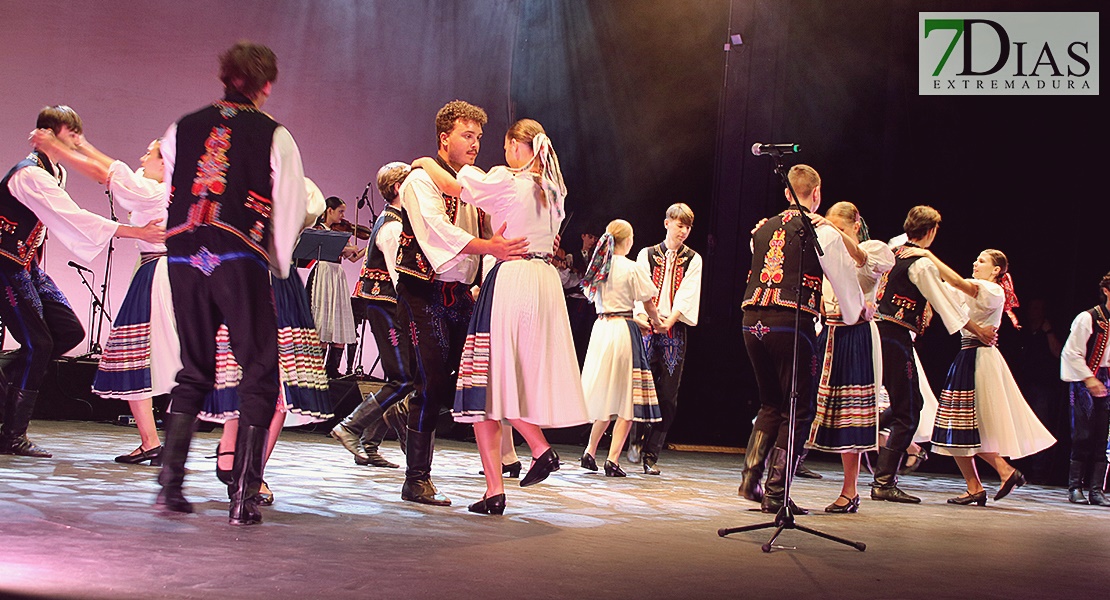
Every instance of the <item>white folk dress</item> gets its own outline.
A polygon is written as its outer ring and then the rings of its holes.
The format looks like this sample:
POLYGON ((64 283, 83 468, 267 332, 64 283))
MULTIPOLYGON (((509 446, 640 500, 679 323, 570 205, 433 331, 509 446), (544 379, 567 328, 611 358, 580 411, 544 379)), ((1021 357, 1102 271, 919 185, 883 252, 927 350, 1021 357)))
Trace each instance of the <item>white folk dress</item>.
POLYGON ((350 290, 342 263, 335 263, 324 261, 317 261, 313 269, 311 297, 312 313, 321 343, 341 345, 352 344, 357 342, 350 290))
MULTIPOLYGON (((458 377, 454 415, 456 422, 474 422, 486 420, 519 419, 543 427, 566 427, 588 423, 582 392, 581 382, 562 285, 556 268, 544 256, 501 262, 486 275, 472 319, 488 321, 488 359, 484 356, 484 339, 475 346, 474 336, 469 334, 458 377)), ((467 165, 459 171, 457 179, 462 188, 460 199, 488 213, 494 229, 506 223, 505 238, 527 238, 531 254, 550 256, 562 218, 551 205, 542 201, 543 193, 530 173, 517 173, 499 165, 486 173, 467 165)))

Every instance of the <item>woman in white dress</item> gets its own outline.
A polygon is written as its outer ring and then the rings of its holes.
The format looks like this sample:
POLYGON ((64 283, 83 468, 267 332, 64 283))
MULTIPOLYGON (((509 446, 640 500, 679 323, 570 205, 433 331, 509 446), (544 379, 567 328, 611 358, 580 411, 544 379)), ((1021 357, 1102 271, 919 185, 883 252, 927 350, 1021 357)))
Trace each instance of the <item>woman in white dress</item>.
POLYGON ((599 443, 611 420, 616 419, 608 456, 604 466, 605 475, 612 477, 627 476, 619 464, 619 458, 633 421, 644 422, 660 422, 661 416, 650 367, 647 362, 640 329, 662 330, 662 324, 651 298, 658 292, 647 269, 626 257, 633 245, 633 229, 627 221, 618 219, 610 222, 600 240, 584 276, 582 284, 587 296, 595 306, 598 317, 593 326, 582 373, 582 385, 590 418, 593 422, 589 442, 581 460, 581 467, 594 471, 598 471, 595 457, 599 443), (632 318, 635 301, 642 302, 651 323, 639 323, 632 318))
MULTIPOLYGON (((308 286, 310 291, 312 313, 321 342, 327 347, 326 370, 329 378, 339 378, 339 365, 346 346, 357 342, 350 290, 342 264, 317 260, 310 274, 308 286)), ((345 221, 345 203, 336 196, 326 198, 326 211, 317 219, 316 229, 334 230, 345 221)), ((367 249, 348 243, 340 257, 352 261, 357 261, 363 257, 367 249)))
POLYGON ((503 421, 508 421, 524 438, 532 451, 532 464, 520 483, 521 487, 540 482, 559 467, 559 456, 544 437, 542 429, 581 425, 588 421, 579 381, 580 377, 560 277, 550 261, 563 215, 563 202, 566 192, 556 155, 540 123, 526 118, 511 125, 504 140, 506 166, 495 167, 487 173, 466 165, 454 177, 433 158, 420 158, 412 166, 425 169, 441 190, 485 211, 504 237, 526 238, 532 251, 516 260, 498 262, 486 271, 471 319, 459 369, 453 415, 456 421, 473 424, 487 486, 483 499, 469 506, 471 513, 503 514, 505 506, 501 453, 503 421))
MULTIPOLYGON (((974 335, 963 329, 961 349, 949 371, 940 399, 933 430, 932 442, 935 453, 953 456, 967 484, 967 493, 947 500, 951 504, 985 506, 986 492, 977 473, 974 457, 979 456, 997 471, 1002 483, 994 498, 998 501, 1026 482, 1022 473, 1007 462, 1004 457, 1019 458, 1034 454, 1051 446, 1056 440, 1040 422, 1023 397, 1002 355, 996 347, 982 345, 974 335)), ((997 328, 1003 315, 1016 301, 1008 272, 1008 260, 1002 252, 988 249, 980 253, 973 265, 972 279, 964 279, 929 252, 922 249, 913 252, 927 257, 936 264, 944 281, 960 292, 971 321, 982 326, 997 328)))
MULTIPOLYGON (((805 447, 841 454, 844 477, 840 496, 824 510, 831 513, 856 513, 860 504, 857 488, 861 452, 877 450, 879 412, 877 402, 878 390, 882 380, 882 356, 878 329, 873 321, 862 321, 854 325, 844 325, 838 300, 827 278, 823 283, 822 299, 825 325, 817 345, 824 350, 816 401, 816 412, 805 447)), ((862 220, 856 207, 848 202, 838 202, 827 210, 826 219, 843 234, 845 244, 857 265, 856 276, 867 302, 874 304, 879 279, 894 266, 895 256, 883 241, 866 239, 866 232, 861 236, 862 220)))

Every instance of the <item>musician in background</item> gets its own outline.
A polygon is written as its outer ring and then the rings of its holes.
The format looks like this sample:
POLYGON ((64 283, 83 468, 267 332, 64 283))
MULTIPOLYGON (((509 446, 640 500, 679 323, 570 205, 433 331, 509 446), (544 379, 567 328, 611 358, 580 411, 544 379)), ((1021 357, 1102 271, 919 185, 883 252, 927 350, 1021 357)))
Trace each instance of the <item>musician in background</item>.
MULTIPOLYGON (((346 344, 353 344, 357 341, 349 286, 341 263, 317 261, 310 272, 310 283, 312 311, 321 342, 328 347, 325 363, 325 369, 329 378, 340 378, 339 367, 346 344)), ((318 218, 315 228, 325 230, 350 230, 344 218, 345 203, 337 197, 333 196, 326 199, 327 210, 318 218)), ((352 262, 362 258, 366 251, 365 247, 361 249, 349 242, 340 256, 352 262)))

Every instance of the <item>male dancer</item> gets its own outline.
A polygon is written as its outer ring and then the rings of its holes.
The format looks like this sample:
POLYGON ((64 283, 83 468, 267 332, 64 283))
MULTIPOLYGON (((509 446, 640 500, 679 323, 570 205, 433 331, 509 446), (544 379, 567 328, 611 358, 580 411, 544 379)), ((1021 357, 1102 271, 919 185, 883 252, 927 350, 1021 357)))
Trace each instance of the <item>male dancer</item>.
POLYGON ((289 275, 292 250, 305 218, 307 195, 300 152, 288 131, 260 110, 270 95, 277 76, 276 56, 268 47, 241 41, 220 56, 220 78, 225 87, 225 98, 182 118, 168 129, 161 144, 170 202, 167 229, 168 271, 181 346, 182 370, 178 373, 166 424, 160 492, 155 506, 165 511, 187 513, 194 509, 182 494, 185 466, 196 417, 215 380, 216 335, 221 323, 227 324, 232 351, 243 360, 240 386, 240 421, 229 493, 229 523, 236 526, 261 523, 258 500, 268 428, 274 413, 279 391, 277 325, 269 268, 282 278, 289 275))
POLYGON ((1070 383, 1070 394, 1072 417, 1072 445, 1069 475, 1069 502, 1110 507, 1104 491, 1107 474, 1107 437, 1110 426, 1109 397, 1107 390, 1110 385, 1110 272, 1099 282, 1100 304, 1077 315, 1072 324, 1071 331, 1061 355, 1061 379, 1070 383), (1089 489, 1088 497, 1084 498, 1083 489, 1089 489))
POLYGON ((407 163, 394 162, 382 166, 377 175, 377 187, 388 204, 375 223, 368 242, 368 251, 353 296, 367 300, 365 315, 374 337, 386 382, 377 394, 368 395, 358 407, 331 431, 330 435, 354 455, 356 464, 390 468, 399 467, 381 456, 378 450, 389 425, 396 429, 401 447, 405 450, 408 411, 405 399, 415 388, 412 380, 404 370, 411 365, 412 341, 410 335, 403 335, 396 322, 397 284, 396 262, 401 230, 400 186, 411 170, 407 163))
MULTIPOLYGON (((667 208, 664 224, 667 234, 663 243, 641 249, 636 260, 651 273, 657 292, 653 299, 664 327, 662 331, 651 333, 648 355, 662 415, 662 421, 655 424, 634 422, 631 446, 641 446, 640 456, 645 474, 656 475, 661 474, 656 464, 677 409, 678 393, 686 351, 687 327, 697 326, 700 303, 702 258, 684 243, 691 231, 694 213, 686 203, 676 203, 667 208)), ((637 321, 641 328, 650 331, 646 314, 637 309, 637 321)))
MULTIPOLYGON (((37 256, 47 230, 82 261, 91 261, 109 242, 113 236, 139 239, 152 243, 160 242, 165 234, 159 218, 142 227, 120 224, 80 208, 64 190, 65 172, 58 163, 56 145, 43 144, 11 169, 0 183, 0 290, 5 300, 0 303, 0 320, 22 347, 6 377, 0 374, 0 408, 3 412, 3 424, 0 430, 0 453, 49 458, 51 454, 35 445, 25 436, 40 388, 50 362, 76 346, 84 338, 85 332, 64 295, 39 265, 37 256)), ((47 130, 66 147, 73 149, 80 143, 83 126, 79 115, 66 105, 43 107, 37 118, 36 129, 47 130)))
MULTIPOLYGON (((401 331, 411 332, 414 342, 413 365, 406 370, 415 386, 415 394, 410 402, 406 451, 407 471, 401 494, 403 500, 440 506, 450 506, 450 500, 436 490, 430 476, 433 453, 434 431, 440 407, 453 401, 458 367, 474 302, 469 288, 480 282, 481 254, 490 254, 502 260, 527 252, 527 242, 524 238, 508 240, 503 237, 504 225, 489 239, 480 239, 489 233, 488 218, 474 207, 442 192, 422 169, 415 169, 401 186, 402 228, 397 265, 397 319, 401 331)), ((438 149, 436 161, 453 175, 465 165, 474 165, 487 116, 481 108, 455 99, 441 108, 436 117, 438 149)))
POLYGON ((921 335, 934 313, 939 315, 950 335, 965 327, 988 345, 994 344, 995 336, 992 329, 980 327, 968 318, 966 312, 944 288, 934 262, 907 255, 907 249, 916 247, 929 248, 935 239, 941 220, 941 214, 930 206, 914 206, 908 214, 903 227, 909 241, 894 249, 895 265, 880 281, 876 296, 878 301, 877 325, 881 340, 883 364, 883 383, 889 395, 890 405, 880 416, 880 428, 891 431, 884 446, 880 446, 871 489, 871 499, 905 503, 920 503, 920 498, 908 494, 897 487, 897 471, 917 428, 923 401, 917 379, 918 372, 914 355, 914 340, 921 335))
MULTIPOLYGON (((802 450, 815 410, 813 385, 817 370, 815 322, 821 306, 822 275, 828 279, 840 302, 846 324, 850 325, 870 316, 855 274, 856 261, 850 256, 842 234, 826 221, 813 215, 822 201, 819 174, 809 165, 795 165, 787 173, 803 212, 790 208, 767 220, 753 235, 753 257, 742 307, 744 342, 755 372, 761 404, 747 447, 740 495, 750 500, 760 501, 763 512, 777 513, 784 503, 787 468, 792 473, 796 465, 787 465, 787 449, 792 447, 795 463, 802 450), (799 335, 796 382, 797 400, 794 439, 789 436, 789 407, 792 385, 795 335, 799 335), (811 246, 802 218, 812 218, 817 224, 817 240, 825 253, 819 257, 811 246), (766 453, 773 443, 765 494, 759 484, 766 453), (799 329, 795 329, 796 308, 803 312, 799 329), (801 275, 802 287, 797 287, 801 275)), ((791 201, 790 189, 785 189, 786 200, 791 201)), ((792 505, 798 514, 807 512, 792 505)))

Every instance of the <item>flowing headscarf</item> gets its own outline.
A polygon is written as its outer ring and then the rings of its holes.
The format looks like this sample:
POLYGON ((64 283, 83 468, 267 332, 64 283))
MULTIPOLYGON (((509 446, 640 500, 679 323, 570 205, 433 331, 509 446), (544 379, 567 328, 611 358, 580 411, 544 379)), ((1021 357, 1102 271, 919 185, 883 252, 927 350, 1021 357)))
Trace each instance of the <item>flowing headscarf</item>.
POLYGON ((522 172, 528 172, 538 163, 540 167, 537 181, 546 197, 550 209, 557 220, 561 220, 564 216, 563 206, 567 192, 558 160, 550 139, 545 133, 537 133, 532 141, 533 158, 525 165, 518 170, 522 172))
POLYGON ((600 237, 590 262, 583 276, 581 285, 585 295, 593 303, 598 292, 598 286, 608 279, 611 267, 615 242, 613 235, 609 233, 605 233, 600 237))
POLYGON ((1020 306, 1020 304, 1014 288, 1013 280, 1009 272, 1006 272, 999 281, 999 283, 1003 289, 1005 298, 1003 310, 1007 314, 1015 328, 1021 328, 1017 317, 1012 309, 1020 306))

